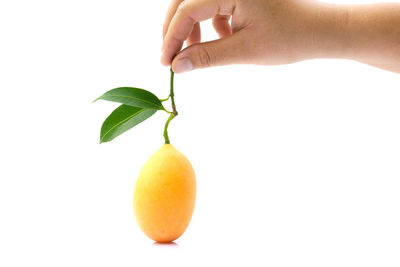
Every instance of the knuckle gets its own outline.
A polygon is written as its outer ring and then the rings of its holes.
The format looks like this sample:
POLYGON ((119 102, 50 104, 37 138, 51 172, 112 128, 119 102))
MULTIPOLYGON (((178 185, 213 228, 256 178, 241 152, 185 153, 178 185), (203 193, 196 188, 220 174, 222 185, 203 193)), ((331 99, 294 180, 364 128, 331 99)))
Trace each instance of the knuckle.
POLYGON ((196 52, 197 60, 202 67, 208 67, 212 65, 214 61, 214 54, 210 48, 208 47, 202 46, 198 46, 197 53, 196 52))
POLYGON ((217 0, 217 3, 219 7, 219 14, 222 15, 231 15, 233 12, 233 8, 232 1, 230 0, 217 0))
POLYGON ((187 12, 188 6, 188 1, 186 0, 182 0, 184 1, 180 2, 177 8, 177 13, 183 13, 187 12))

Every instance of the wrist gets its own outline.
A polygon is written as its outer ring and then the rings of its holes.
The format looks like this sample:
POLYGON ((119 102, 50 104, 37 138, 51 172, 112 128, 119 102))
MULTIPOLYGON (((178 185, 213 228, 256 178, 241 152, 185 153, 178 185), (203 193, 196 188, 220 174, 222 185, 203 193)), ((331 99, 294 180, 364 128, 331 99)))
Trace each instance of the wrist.
POLYGON ((317 58, 349 58, 351 55, 349 32, 349 6, 324 3, 315 3, 311 12, 312 13, 311 18, 314 18, 309 22, 308 31, 308 38, 307 43, 304 49, 304 57, 308 59, 317 58))

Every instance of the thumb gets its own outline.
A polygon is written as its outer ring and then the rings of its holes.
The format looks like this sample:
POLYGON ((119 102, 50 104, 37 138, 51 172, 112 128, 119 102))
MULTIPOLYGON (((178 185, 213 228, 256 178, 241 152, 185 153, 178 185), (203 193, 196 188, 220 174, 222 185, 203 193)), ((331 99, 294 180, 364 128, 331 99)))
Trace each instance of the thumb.
POLYGON ((171 65, 174 72, 176 73, 180 73, 200 68, 204 68, 214 66, 226 65, 231 64, 246 62, 244 51, 246 51, 244 39, 240 35, 238 32, 225 38, 220 39, 208 42, 194 44, 186 48, 177 54, 173 60, 171 65))

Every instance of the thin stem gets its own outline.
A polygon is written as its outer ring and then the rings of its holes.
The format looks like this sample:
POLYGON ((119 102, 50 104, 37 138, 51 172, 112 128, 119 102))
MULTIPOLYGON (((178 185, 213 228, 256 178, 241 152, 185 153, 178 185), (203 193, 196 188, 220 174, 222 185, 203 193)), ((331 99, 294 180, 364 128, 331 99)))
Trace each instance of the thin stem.
POLYGON ((171 75, 170 82, 170 94, 168 98, 172 98, 171 99, 172 112, 167 112, 171 114, 170 115, 167 120, 164 129, 164 134, 165 144, 170 144, 170 142, 168 134, 168 127, 171 120, 178 115, 178 113, 176 109, 174 98, 174 89, 173 85, 174 81, 174 73, 171 68, 170 71, 171 75))
POLYGON ((170 95, 169 94, 168 98, 164 99, 160 99, 161 102, 164 102, 169 100, 170 99, 170 95))
POLYGON ((178 115, 176 108, 176 107, 174 99, 174 73, 171 67, 170 71, 171 75, 170 82, 170 91, 171 105, 173 110, 172 112, 176 115, 178 115))
POLYGON ((164 133, 163 135, 165 140, 165 144, 170 144, 170 142, 168 134, 168 128, 170 121, 176 116, 172 113, 171 113, 167 121, 166 122, 164 129, 164 133))

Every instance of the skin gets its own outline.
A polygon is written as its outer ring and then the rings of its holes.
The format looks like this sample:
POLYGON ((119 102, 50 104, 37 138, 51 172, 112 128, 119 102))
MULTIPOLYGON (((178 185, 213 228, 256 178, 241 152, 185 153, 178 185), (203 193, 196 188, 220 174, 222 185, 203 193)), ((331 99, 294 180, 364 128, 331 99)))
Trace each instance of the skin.
POLYGON ((375 4, 363 5, 337 5, 306 0, 172 0, 168 9, 163 29, 163 39, 161 63, 166 66, 171 65, 174 72, 178 73, 204 67, 232 64, 251 64, 270 65, 287 64, 314 58, 338 58, 354 60, 395 72, 400 73, 400 3, 375 4), (214 27, 221 39, 208 42, 201 43, 201 32, 199 22, 212 18, 214 27), (181 50, 185 40, 188 46, 181 50))

